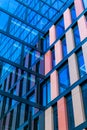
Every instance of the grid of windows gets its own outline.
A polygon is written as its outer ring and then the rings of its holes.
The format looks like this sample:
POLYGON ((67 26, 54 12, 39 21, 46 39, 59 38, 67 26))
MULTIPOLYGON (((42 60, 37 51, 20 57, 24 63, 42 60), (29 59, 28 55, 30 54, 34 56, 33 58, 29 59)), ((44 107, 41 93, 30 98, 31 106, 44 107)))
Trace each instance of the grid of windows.
MULTIPOLYGON (((72 54, 76 54, 77 59, 77 63, 79 72, 79 81, 77 81, 78 87, 81 80, 81 89, 82 97, 86 119, 87 119, 87 109, 86 111, 87 103, 87 99, 86 92, 87 94, 86 71, 86 61, 84 64, 84 58, 87 59, 87 58, 83 53, 81 49, 81 44, 79 28, 78 21, 84 14, 87 22, 87 14, 85 10, 81 16, 77 18, 76 14, 80 11, 78 7, 78 12, 75 11, 77 6, 75 2, 68 3, 67 5, 70 10, 72 23, 69 28, 65 29, 64 27, 67 21, 65 22, 63 17, 65 12, 58 16, 58 20, 53 17, 60 13, 59 12, 58 9, 62 8, 64 1, 62 0, 57 1, 55 0, 43 1, 43 0, 38 3, 38 0, 29 1, 27 0, 22 1, 20 0, 12 0, 14 4, 14 9, 12 3, 11 5, 11 0, 7 0, 8 4, 8 11, 6 6, 6 10, 0 8, 0 38, 0 56, 6 59, 1 59, 0 66, 0 77, 1 79, 0 84, 1 90, 3 90, 11 97, 4 95, 6 96, 0 96, 0 117, 2 118, 0 121, 3 120, 2 125, 3 129, 9 128, 9 130, 15 129, 20 130, 24 129, 25 130, 31 129, 36 130, 40 130, 41 125, 42 121, 40 114, 45 110, 50 107, 52 107, 52 111, 47 116, 48 120, 48 128, 50 124, 50 119, 48 118, 52 115, 53 126, 54 130, 58 130, 61 122, 66 121, 58 117, 58 112, 57 99, 60 100, 60 98, 64 96, 65 99, 62 106, 64 110, 65 115, 69 121, 63 125, 68 124, 68 130, 74 129, 75 125, 75 112, 80 109, 74 108, 75 100, 78 102, 78 97, 72 100, 73 95, 69 94, 72 93, 70 81, 74 80, 74 77, 70 75, 71 71, 75 71, 71 67, 68 63, 69 62, 68 58, 71 58, 72 54), (66 38, 72 41, 71 37, 66 36, 66 32, 71 28, 72 27, 74 39, 73 40, 75 44, 76 48, 73 49, 68 55, 67 51, 68 45, 72 43, 66 44, 66 38), (50 47, 50 35, 48 29, 54 21, 56 29, 56 40, 50 47), (48 61, 51 56, 52 70, 44 76, 44 72, 50 68, 50 63, 47 64, 44 69, 45 57, 44 56, 49 48, 52 53, 47 55, 48 61), (54 49, 56 44, 60 39, 61 43, 61 52, 55 53, 55 49, 57 51, 58 48, 54 49), (23 98, 29 102, 33 102, 33 107, 24 101, 23 98), (59 61, 57 65, 54 64, 57 57, 59 61), (53 72, 53 80, 49 77, 53 72), (56 101, 54 98, 56 92, 58 97, 57 96, 56 101), (57 77, 57 80, 55 82, 55 74, 57 77), (57 70, 57 75, 53 71, 57 70), (13 7, 10 10, 9 7, 11 6, 13 7), (85 83, 82 82, 85 80, 85 83), (43 70, 43 74, 41 73, 43 70), (11 12, 11 14, 8 13, 11 12), (54 92, 53 90, 54 87, 54 92)), ((87 5, 86 0, 79 1, 84 3, 84 9, 86 9, 87 5)), ((85 32, 83 28, 83 35, 85 32)), ((83 44, 86 43, 87 39, 83 44)), ((5 0, 0 0, 3 1, 5 0)), ((68 48, 71 49, 73 48, 68 48)), ((76 83, 76 78, 75 81, 76 83)))

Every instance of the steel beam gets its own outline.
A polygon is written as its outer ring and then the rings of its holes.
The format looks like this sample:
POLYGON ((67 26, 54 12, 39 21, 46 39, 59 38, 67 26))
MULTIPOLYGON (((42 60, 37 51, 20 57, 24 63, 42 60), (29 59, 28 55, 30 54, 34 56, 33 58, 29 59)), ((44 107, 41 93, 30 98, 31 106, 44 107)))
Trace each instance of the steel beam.
POLYGON ((0 29, 0 33, 1 33, 10 38, 20 43, 21 44, 22 44, 26 46, 33 49, 34 50, 39 51, 37 52, 44 53, 42 51, 31 45, 26 42, 25 42, 22 40, 6 32, 0 29))
POLYGON ((37 108, 41 110, 44 110, 44 107, 38 104, 23 98, 12 94, 4 91, 2 90, 0 90, 0 95, 4 96, 5 97, 10 98, 19 102, 22 103, 26 104, 32 107, 37 108))
POLYGON ((27 69, 27 68, 20 65, 7 59, 0 56, 0 61, 4 62, 18 68, 22 70, 27 72, 28 73, 32 74, 40 78, 45 79, 45 76, 44 76, 33 71, 29 69, 27 69))
POLYGON ((14 18, 21 22, 34 29, 43 34, 46 34, 44 32, 32 25, 21 19, 15 15, 0 7, 0 11, 1 11, 7 14, 13 18, 14 18))

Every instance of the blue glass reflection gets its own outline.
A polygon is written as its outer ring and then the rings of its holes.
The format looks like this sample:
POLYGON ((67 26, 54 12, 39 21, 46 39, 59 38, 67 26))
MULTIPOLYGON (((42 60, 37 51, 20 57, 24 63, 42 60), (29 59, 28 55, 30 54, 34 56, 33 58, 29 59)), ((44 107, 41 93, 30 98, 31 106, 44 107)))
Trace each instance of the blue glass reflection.
POLYGON ((50 102, 51 98, 50 84, 50 80, 47 80, 46 83, 41 86, 41 95, 42 99, 41 100, 41 105, 42 103, 45 107, 46 105, 47 104, 50 102))
POLYGON ((76 24, 73 29, 74 37, 76 47, 80 42, 80 37, 78 27, 76 24))
POLYGON ((87 0, 83 0, 84 8, 87 8, 87 0))
POLYGON ((67 51, 66 40, 64 37, 62 40, 62 46, 63 56, 64 58, 67 54, 67 51))
POLYGON ((58 22, 56 25, 56 36, 57 38, 61 36, 64 32, 64 21, 63 16, 58 22))
POLYGON ((74 115, 73 110, 72 97, 70 93, 66 98, 67 109, 68 121, 68 130, 72 130, 74 127, 75 126, 74 121, 74 115))
POLYGON ((6 31, 9 18, 10 17, 6 14, 0 11, 0 29, 4 30, 5 31, 6 31))
POLYGON ((77 53, 77 57, 79 70, 80 76, 83 77, 86 73, 86 71, 84 61, 82 52, 81 51, 77 53))
POLYGON ((76 19, 76 13, 74 5, 72 5, 70 9, 71 13, 71 18, 73 23, 76 19))
POLYGON ((59 80, 58 78, 59 83, 59 87, 60 93, 64 92, 69 86, 70 85, 69 74, 68 65, 67 64, 61 68, 58 72, 58 76, 59 80))

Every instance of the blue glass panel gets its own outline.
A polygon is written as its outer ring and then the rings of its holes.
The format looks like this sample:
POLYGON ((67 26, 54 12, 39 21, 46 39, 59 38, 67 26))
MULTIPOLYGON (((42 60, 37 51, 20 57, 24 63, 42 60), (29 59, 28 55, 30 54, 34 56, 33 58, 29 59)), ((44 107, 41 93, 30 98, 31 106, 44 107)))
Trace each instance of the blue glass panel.
POLYGON ((47 51, 46 50, 49 46, 49 34, 47 34, 43 39, 43 51, 47 51))
POLYGON ((58 22, 56 25, 56 34, 57 38, 61 36, 64 32, 64 21, 63 16, 58 22))
POLYGON ((73 4, 70 8, 71 14, 71 18, 73 23, 76 19, 76 13, 74 5, 73 4))
POLYGON ((82 0, 85 8, 87 8, 87 0, 82 0))
POLYGON ((44 83, 41 87, 41 95, 42 99, 41 100, 41 105, 42 103, 45 107, 47 103, 48 104, 50 102, 51 98, 50 83, 50 80, 47 80, 46 83, 44 83))
MULTIPOLYGON (((35 94, 34 94, 29 97, 29 101, 35 102, 35 94)), ((32 109, 32 115, 34 115, 35 111, 33 106, 32 109)))
POLYGON ((50 80, 48 80, 47 83, 47 96, 48 94, 47 99, 47 103, 49 103, 51 99, 51 95, 50 88, 50 80))
POLYGON ((67 54, 67 51, 66 40, 64 37, 62 40, 62 46, 63 56, 64 58, 67 54))
POLYGON ((47 99, 46 94, 46 85, 44 85, 43 88, 42 92, 43 91, 42 97, 43 95, 43 104, 45 107, 46 103, 46 97, 47 99))
POLYGON ((58 114, 57 107, 56 103, 53 107, 53 114, 54 126, 54 130, 58 130, 58 114))
POLYGON ((80 37, 79 32, 77 24, 73 29, 74 37, 75 45, 77 46, 80 42, 80 37))
POLYGON ((64 66, 59 70, 58 71, 58 79, 59 77, 58 82, 59 80, 60 93, 61 93, 66 90, 69 86, 70 85, 69 74, 68 65, 67 64, 64 66))
POLYGON ((79 70, 80 76, 83 77, 86 73, 86 71, 84 61, 82 52, 81 51, 77 53, 77 57, 79 70))
POLYGON ((56 66, 55 65, 55 54, 54 47, 51 52, 52 54, 52 67, 56 66))
POLYGON ((66 97, 67 110, 68 120, 68 130, 72 130, 74 127, 75 126, 74 121, 74 115, 73 111, 72 98, 70 94, 66 97))
POLYGON ((9 17, 8 15, 0 11, 0 29, 5 30, 6 31, 8 23, 9 17))

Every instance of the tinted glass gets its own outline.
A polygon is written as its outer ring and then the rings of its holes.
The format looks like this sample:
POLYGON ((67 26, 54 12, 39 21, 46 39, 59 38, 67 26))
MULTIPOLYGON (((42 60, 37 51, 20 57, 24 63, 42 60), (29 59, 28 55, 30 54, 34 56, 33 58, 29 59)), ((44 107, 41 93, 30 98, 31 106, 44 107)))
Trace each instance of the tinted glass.
POLYGON ((68 130, 70 130, 74 128, 74 115, 73 110, 72 99, 71 95, 68 95, 66 98, 67 108, 68 122, 68 130))
POLYGON ((68 65, 67 64, 63 66, 58 72, 58 78, 59 76, 58 82, 59 80, 60 93, 64 92, 69 86, 70 85, 69 74, 68 65))
POLYGON ((72 21, 73 23, 76 19, 76 13, 74 5, 73 4, 70 8, 71 16, 72 21))
POLYGON ((58 22, 56 25, 56 36, 57 38, 61 36, 64 32, 64 21, 63 16, 58 22))
POLYGON ((67 51, 66 40, 64 37, 62 40, 62 46, 63 56, 64 58, 67 54, 67 51))
POLYGON ((85 63, 84 65, 84 60, 83 56, 82 51, 81 51, 77 53, 77 57, 78 65, 80 76, 81 77, 82 77, 86 74, 85 63))
POLYGON ((73 31, 75 44, 77 46, 80 42, 80 37, 79 32, 77 24, 75 27, 74 25, 73 31))
POLYGON ((54 126, 54 130, 58 130, 58 114, 57 109, 57 105, 54 105, 53 108, 53 114, 54 126))

